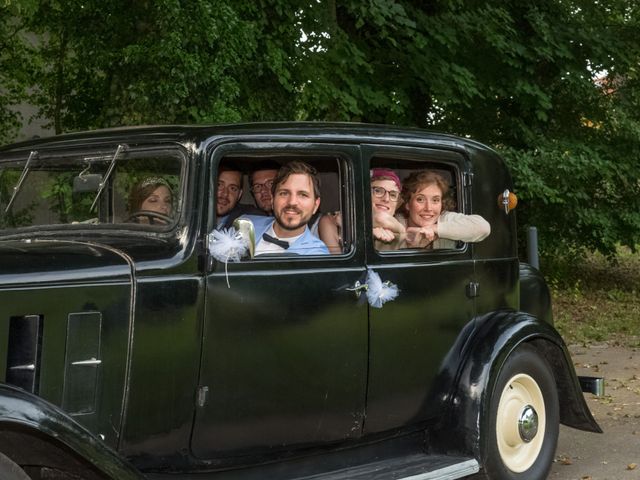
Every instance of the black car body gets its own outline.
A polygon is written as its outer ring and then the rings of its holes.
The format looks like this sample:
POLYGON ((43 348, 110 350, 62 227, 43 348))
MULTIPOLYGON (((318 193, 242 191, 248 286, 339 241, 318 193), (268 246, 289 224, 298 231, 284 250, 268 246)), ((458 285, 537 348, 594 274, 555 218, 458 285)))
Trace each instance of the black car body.
POLYGON ((490 478, 544 478, 554 454, 558 422, 587 431, 600 431, 586 405, 567 350, 552 323, 549 292, 539 271, 518 261, 515 214, 508 207, 513 180, 496 152, 471 140, 396 127, 349 124, 287 123, 200 127, 129 128, 64 135, 0 148, 0 376, 0 464, 16 478, 113 478, 458 478, 481 470, 490 478), (321 210, 342 212, 343 252, 333 255, 277 256, 223 263, 210 255, 211 234, 216 224, 215 204, 218 164, 231 158, 248 171, 266 159, 283 164, 296 158, 314 165, 323 181, 321 210), (405 174, 416 169, 437 169, 448 176, 458 212, 480 214, 492 227, 488 239, 443 250, 376 251, 371 234, 370 168, 384 166, 405 174), (170 222, 133 223, 126 192, 136 180, 159 175, 172 186, 174 204, 170 222), (399 289, 398 297, 377 309, 369 305, 357 286, 365 283, 369 270, 399 289), (540 391, 539 401, 514 399, 516 412, 500 404, 501 391, 520 379, 525 396, 540 391), (520 460, 518 450, 540 442, 520 460))

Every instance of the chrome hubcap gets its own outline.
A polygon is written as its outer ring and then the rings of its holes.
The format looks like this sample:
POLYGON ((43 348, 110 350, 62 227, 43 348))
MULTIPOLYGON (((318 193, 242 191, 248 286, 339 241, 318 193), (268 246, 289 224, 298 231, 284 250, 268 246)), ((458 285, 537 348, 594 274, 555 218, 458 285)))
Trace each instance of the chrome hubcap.
POLYGON ((518 420, 518 431, 521 438, 525 443, 531 442, 535 437, 538 431, 538 416, 536 411, 531 405, 527 404, 523 409, 518 420))

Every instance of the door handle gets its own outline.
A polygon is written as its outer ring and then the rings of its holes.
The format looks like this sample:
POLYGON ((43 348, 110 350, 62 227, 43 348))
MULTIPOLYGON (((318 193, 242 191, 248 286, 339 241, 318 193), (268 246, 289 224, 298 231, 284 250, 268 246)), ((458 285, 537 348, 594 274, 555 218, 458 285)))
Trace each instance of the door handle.
POLYGON ((359 280, 358 281, 357 280, 353 286, 354 287, 347 287, 346 290, 349 291, 354 292, 357 299, 359 299, 363 291, 366 292, 368 289, 368 284, 364 283, 365 284, 361 284, 359 280))
POLYGON ((9 370, 16 371, 35 371, 35 364, 26 364, 24 365, 19 365, 10 367, 9 370))
POLYGON ((101 360, 92 357, 91 359, 73 362, 72 361, 71 365, 76 366, 97 366, 101 364, 101 360))

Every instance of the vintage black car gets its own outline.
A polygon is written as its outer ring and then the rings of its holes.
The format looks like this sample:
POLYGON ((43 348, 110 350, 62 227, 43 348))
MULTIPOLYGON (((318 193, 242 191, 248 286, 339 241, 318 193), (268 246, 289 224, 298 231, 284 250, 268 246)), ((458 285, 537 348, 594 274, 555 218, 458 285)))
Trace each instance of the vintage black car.
MULTIPOLYGON (((500 157, 491 149, 468 139, 388 126, 308 123, 126 128, 56 136, 0 147, 0 477, 4 479, 455 479, 478 473, 490 479, 544 479, 553 460, 560 423, 591 432, 601 431, 589 411, 564 342, 553 327, 549 291, 539 271, 518 260, 512 179, 500 157), (321 212, 339 212, 342 219, 341 250, 330 254, 245 256, 227 261, 212 254, 218 167, 231 160, 248 173, 267 160, 283 166, 294 159, 316 168, 322 181, 321 212), (483 216, 491 227, 490 237, 477 243, 457 242, 448 248, 378 250, 372 238, 371 168, 391 168, 402 178, 419 169, 435 169, 448 179, 456 211, 483 216), (160 213, 131 205, 132 188, 158 178, 172 194, 170 210, 160 213), (398 295, 383 305, 373 305, 365 294, 372 275, 398 295)), ((224 230, 246 243, 251 230, 224 230)), ((242 202, 252 204, 245 179, 242 202)))

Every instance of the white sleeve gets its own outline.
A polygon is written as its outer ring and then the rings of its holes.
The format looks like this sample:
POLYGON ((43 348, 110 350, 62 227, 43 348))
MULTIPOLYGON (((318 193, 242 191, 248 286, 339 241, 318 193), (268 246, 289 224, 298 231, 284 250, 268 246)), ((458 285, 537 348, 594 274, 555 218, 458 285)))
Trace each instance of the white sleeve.
POLYGON ((445 211, 441 214, 438 223, 438 236, 445 239, 456 240, 467 242, 478 242, 484 239, 490 234, 491 230, 490 224, 480 215, 468 215, 461 213, 445 211))

